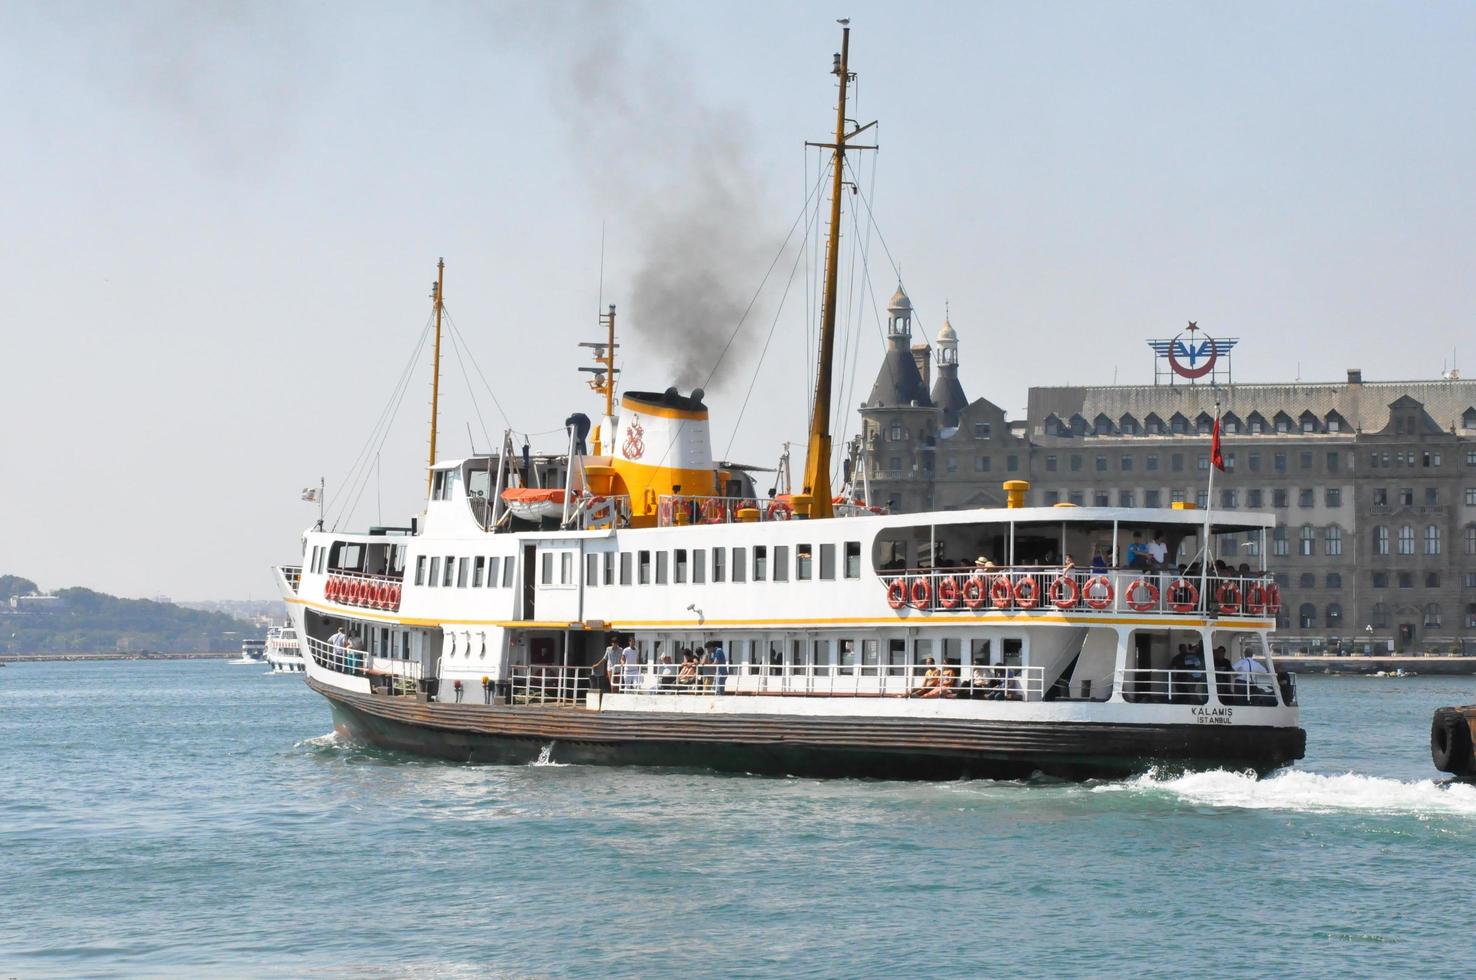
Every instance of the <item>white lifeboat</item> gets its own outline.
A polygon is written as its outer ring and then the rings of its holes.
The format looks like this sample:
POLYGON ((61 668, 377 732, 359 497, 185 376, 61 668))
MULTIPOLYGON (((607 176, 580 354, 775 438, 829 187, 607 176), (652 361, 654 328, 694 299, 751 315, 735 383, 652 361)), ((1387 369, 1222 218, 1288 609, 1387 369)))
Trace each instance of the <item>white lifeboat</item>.
POLYGON ((502 490, 501 498, 513 515, 519 519, 537 522, 547 518, 562 517, 568 497, 568 491, 561 488, 526 488, 514 487, 502 490))

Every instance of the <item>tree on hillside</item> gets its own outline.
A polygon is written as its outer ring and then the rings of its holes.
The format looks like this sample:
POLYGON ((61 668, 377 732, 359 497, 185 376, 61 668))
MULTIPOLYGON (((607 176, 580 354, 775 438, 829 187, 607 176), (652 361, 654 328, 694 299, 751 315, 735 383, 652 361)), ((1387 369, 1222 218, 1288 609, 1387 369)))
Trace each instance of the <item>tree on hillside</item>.
POLYGON ((30 580, 18 576, 8 575, 0 575, 0 601, 4 601, 15 595, 27 595, 39 592, 37 585, 30 580))

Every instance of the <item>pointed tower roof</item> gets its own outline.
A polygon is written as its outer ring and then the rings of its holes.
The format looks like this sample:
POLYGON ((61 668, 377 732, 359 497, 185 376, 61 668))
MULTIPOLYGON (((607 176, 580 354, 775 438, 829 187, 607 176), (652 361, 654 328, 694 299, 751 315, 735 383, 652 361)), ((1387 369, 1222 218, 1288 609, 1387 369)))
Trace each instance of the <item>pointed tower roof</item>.
POLYGON ((937 336, 938 373, 931 392, 931 400, 941 413, 941 424, 943 428, 957 427, 968 402, 958 378, 958 334, 952 325, 949 314, 945 312, 945 321, 937 336))

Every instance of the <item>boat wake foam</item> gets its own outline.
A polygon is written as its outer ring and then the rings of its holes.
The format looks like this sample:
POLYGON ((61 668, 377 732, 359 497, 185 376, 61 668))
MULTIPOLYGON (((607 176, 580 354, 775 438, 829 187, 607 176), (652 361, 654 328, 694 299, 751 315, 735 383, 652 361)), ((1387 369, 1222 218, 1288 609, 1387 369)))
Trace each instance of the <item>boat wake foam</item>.
POLYGON ((568 765, 567 763, 560 763, 553 761, 552 754, 555 743, 551 742, 541 748, 538 758, 529 765, 537 767, 564 767, 568 765))
POLYGON ((1359 812, 1395 815, 1476 817, 1476 786, 1460 783, 1438 783, 1432 780, 1407 781, 1356 774, 1327 775, 1291 770, 1262 780, 1247 772, 1218 770, 1174 775, 1153 771, 1131 780, 1093 787, 1093 793, 1136 792, 1171 795, 1189 803, 1249 809, 1272 809, 1314 813, 1333 812, 1359 812))
POLYGON ((351 744, 334 729, 322 735, 301 740, 295 743, 294 748, 318 749, 337 749, 351 744))

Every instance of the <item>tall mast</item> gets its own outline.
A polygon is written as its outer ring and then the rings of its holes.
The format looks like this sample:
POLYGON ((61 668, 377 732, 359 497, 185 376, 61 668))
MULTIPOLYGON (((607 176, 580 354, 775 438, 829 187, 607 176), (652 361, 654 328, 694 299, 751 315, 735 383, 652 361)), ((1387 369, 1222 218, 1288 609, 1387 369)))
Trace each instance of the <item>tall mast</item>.
POLYGON ((873 125, 862 126, 847 134, 846 129, 847 88, 850 76, 848 67, 849 21, 842 20, 843 29, 842 50, 835 57, 832 73, 838 77, 839 83, 835 136, 834 144, 810 144, 830 148, 834 151, 830 219, 826 252, 826 268, 816 382, 802 493, 793 497, 797 513, 813 518, 829 518, 834 514, 830 473, 832 438, 830 428, 833 358, 838 281, 838 255, 846 141, 873 125))
POLYGON ((438 260, 438 276, 433 288, 433 295, 435 326, 432 399, 431 407, 428 474, 428 497, 433 485, 433 470, 436 460, 439 388, 439 368, 441 352, 444 267, 444 261, 443 257, 438 260))

